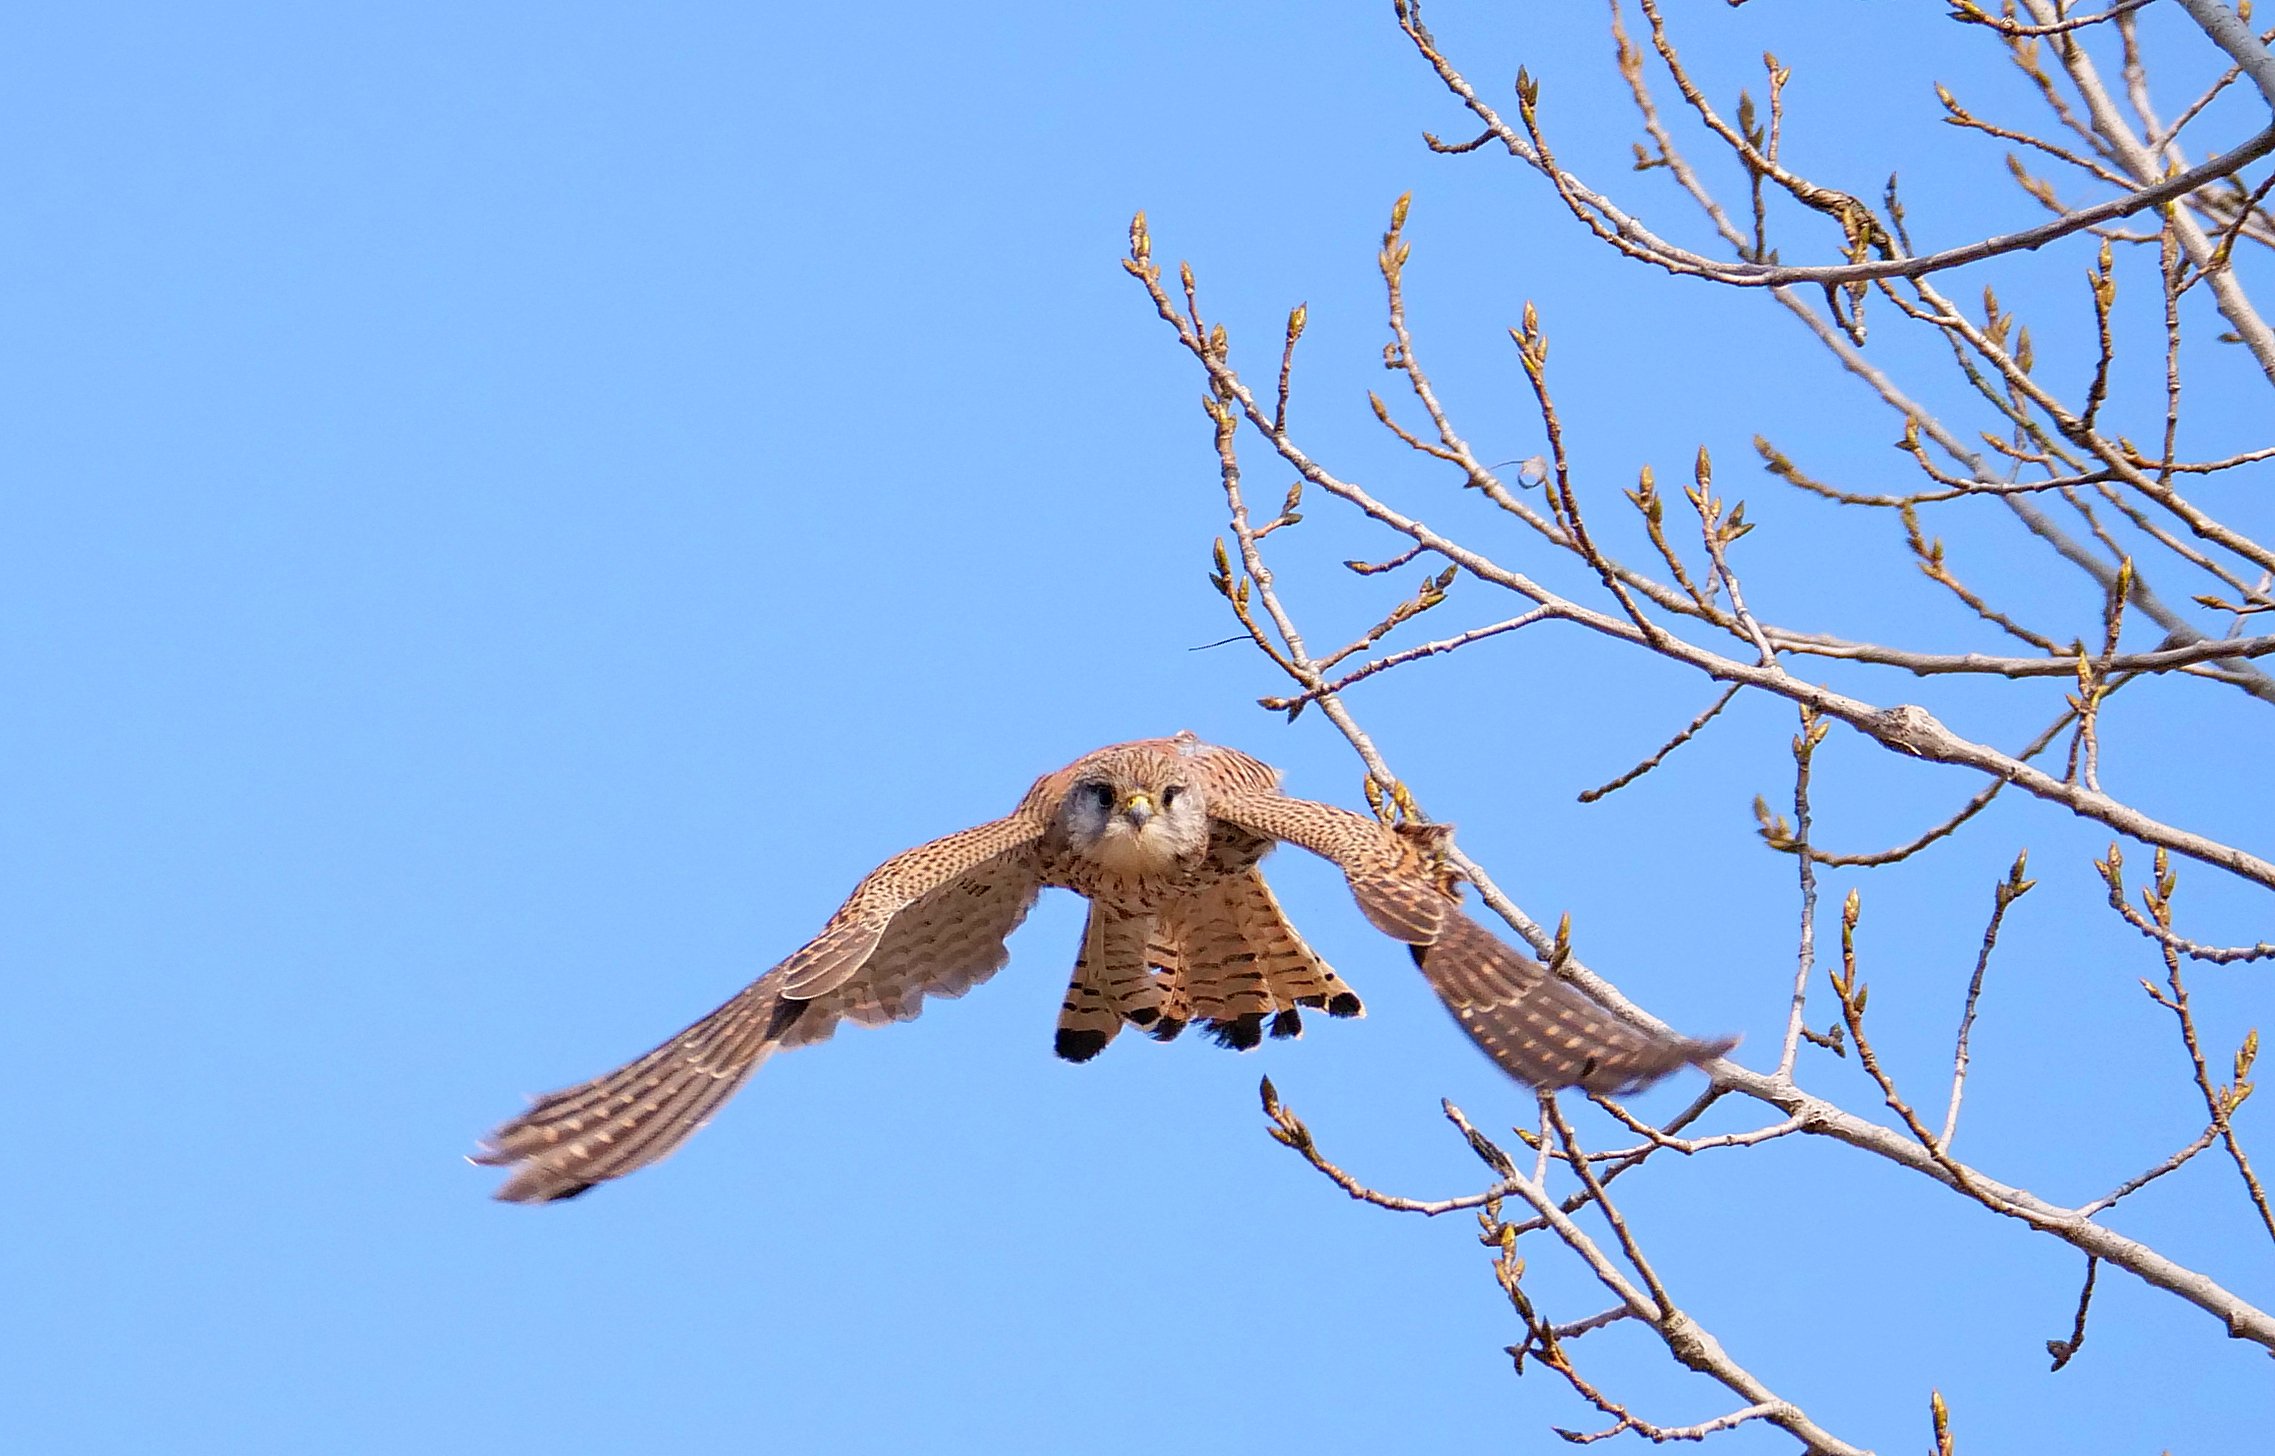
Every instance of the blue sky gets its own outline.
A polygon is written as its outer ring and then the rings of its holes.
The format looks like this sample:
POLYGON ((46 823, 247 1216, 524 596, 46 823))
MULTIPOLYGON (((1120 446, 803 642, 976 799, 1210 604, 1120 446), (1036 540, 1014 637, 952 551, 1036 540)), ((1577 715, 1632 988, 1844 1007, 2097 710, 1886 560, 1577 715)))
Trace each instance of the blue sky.
MULTIPOLYGON (((18 1452, 621 1451, 731 1443, 836 1451, 1529 1449, 1589 1414, 1499 1353, 1517 1334, 1468 1227, 1359 1210, 1263 1136, 1254 1085, 1268 1071, 1333 1154, 1385 1188, 1444 1195, 1481 1183, 1437 1099, 1497 1128, 1529 1112, 1316 863, 1282 864, 1283 896, 1371 1013, 1251 1055, 1124 1042, 1084 1068, 1048 1055, 1080 907, 1046 900, 996 983, 915 1023, 777 1061, 679 1158, 564 1208, 501 1208, 459 1156, 527 1094, 581 1079, 649 1045, 797 945, 884 854, 1005 810, 1035 775, 1101 743, 1188 727, 1284 764, 1294 791, 1357 803, 1357 767, 1315 715, 1289 727, 1252 704, 1282 687, 1233 631, 1203 577, 1221 513, 1195 375, 1116 262, 1138 206, 1261 370, 1289 304, 1311 305, 1303 421, 1349 471, 1484 535, 1501 529, 1372 431, 1362 391, 1384 387, 1373 249, 1393 198, 1414 191, 1415 317, 1449 397, 1491 459, 1539 449, 1504 328, 1538 299, 1588 488, 1607 498, 1647 462, 1675 480, 1702 443, 1758 521, 1751 594, 1786 620, 1984 645, 1914 581, 1891 531, 1785 495, 1748 462, 1754 432, 1872 489, 1898 480, 1891 424, 1811 358, 1770 306, 1614 264, 1507 163, 1429 156, 1417 133, 1463 127, 1381 5, 1053 6, 38 6, 9 27, 1 420, 13 464, 5 537, 7 1060, 18 1095, 14 1192, 0 1207, 0 1443, 18 1452)), ((1925 1444, 1927 1389, 1944 1388, 1970 1448, 2219 1451, 2275 1391, 2265 1358, 2167 1297, 2105 1273, 2087 1352, 2048 1376, 2042 1342, 2066 1331, 2080 1260, 1889 1168, 1792 1140, 1636 1179, 1631 1205, 1676 1291, 1739 1357, 1845 1437, 1886 1450, 1925 1444)), ((1575 638, 1527 633, 1352 698, 1424 800, 1541 920, 1572 911, 1586 960, 1669 1020, 1772 1059, 1792 944, 1791 865, 1749 838, 1751 795, 1789 796, 1786 714, 1745 705, 1659 775, 1591 810, 1572 802, 1679 727, 1711 690, 1575 638)), ((2044 886, 2008 923, 1961 1150, 2012 1182, 2082 1201, 2186 1141, 2200 1125, 2169 1030, 2133 984, 2156 965, 2095 906, 2094 833, 2017 803, 1908 879, 1866 882, 1867 971, 1899 1071, 1937 1076, 1994 878, 2025 844, 2044 886)), ((1766 42, 1795 67, 1793 144, 1804 163, 1866 192, 1899 163, 1934 241, 2029 220, 1987 147, 1930 167, 1936 78, 2021 107, 2017 91, 1924 7, 1798 7, 1677 6, 1717 84, 1733 92, 1766 42)), ((1618 170, 1629 138, 1596 8, 1535 3, 1432 12, 1481 85, 1540 75, 1569 153, 1673 216, 1661 182, 1618 170)), ((2199 746, 2264 728, 2192 683, 2113 730, 2107 772, 2165 816, 2249 841, 2275 807, 2265 784, 2197 773, 2199 746)), ((1903 836, 1975 786, 1834 740, 1819 791, 1821 833, 1846 848, 1903 836)), ((2275 1272, 2209 1157, 2116 1220, 2252 1293, 2275 1272)), ((1320 641, 1363 624, 1373 596, 1332 566, 1384 539, 1323 509, 1289 543, 1285 577, 1320 641)), ((1672 1422, 1728 1403, 1619 1332, 1586 1347, 1602 1380, 1672 1422)), ((2074 610, 2082 594, 1991 524, 1973 564, 2074 610)), ((2265 1000, 2263 972, 2200 972, 2206 1016, 2229 1047, 2265 1000)), ((2009 742, 2059 697, 2053 684, 2023 707, 1952 693, 1954 725, 2009 742)), ((2263 906, 2189 877, 2209 935, 2261 939, 2263 906)), ((1541 1246, 1535 1294, 1570 1318, 1607 1302, 1541 1246)), ((1851 1064, 1818 1061, 1810 1079, 1861 1109, 1876 1101, 1851 1064)), ((2206 375, 2207 451, 2224 445, 2219 377, 2206 375)))

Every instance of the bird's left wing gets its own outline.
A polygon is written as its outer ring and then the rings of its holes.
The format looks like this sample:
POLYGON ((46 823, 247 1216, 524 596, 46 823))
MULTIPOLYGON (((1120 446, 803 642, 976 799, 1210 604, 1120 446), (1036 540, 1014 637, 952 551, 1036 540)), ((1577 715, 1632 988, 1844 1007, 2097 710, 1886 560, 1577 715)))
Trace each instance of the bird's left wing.
POLYGON ((1703 1041, 1643 1029, 1623 1021, 1529 956, 1523 955, 1457 909, 1448 916, 1435 942, 1410 946, 1416 964, 1471 1039, 1505 1071, 1524 1083, 1546 1089, 1575 1086, 1613 1096, 1640 1089, 1683 1067, 1720 1057, 1735 1045, 1734 1037, 1703 1041))
POLYGON ((1271 791, 1236 790, 1211 796, 1210 813, 1247 830, 1299 845, 1335 862, 1343 869, 1361 908, 1378 928, 1409 945, 1417 965, 1468 1035, 1506 1072, 1529 1085, 1548 1089, 1575 1086, 1602 1093, 1633 1091, 1687 1064, 1708 1061, 1731 1049, 1734 1039, 1700 1041, 1630 1025, 1468 917, 1443 888, 1427 831, 1396 831, 1365 815, 1271 791))
POLYGON ((1007 959, 1006 937, 1021 921, 1040 889, 1039 822, 1022 812, 898 854, 871 872, 815 939, 706 1016, 640 1058, 589 1082, 539 1097, 524 1113, 491 1132, 472 1161, 514 1169, 495 1196, 506 1201, 533 1202, 566 1198, 665 1157, 706 1122, 772 1052, 824 1041, 844 1019, 867 1026, 914 1018, 927 996, 955 997, 989 978, 1007 959))
POLYGON ((1286 796, 1274 790, 1246 790, 1236 787, 1230 792, 1212 788, 1208 803, 1210 815, 1251 832, 1298 845, 1337 864, 1345 874, 1360 908, 1377 928, 1396 939, 1415 945, 1433 941, 1455 902, 1439 886, 1423 840, 1391 830, 1373 818, 1324 803, 1286 796))

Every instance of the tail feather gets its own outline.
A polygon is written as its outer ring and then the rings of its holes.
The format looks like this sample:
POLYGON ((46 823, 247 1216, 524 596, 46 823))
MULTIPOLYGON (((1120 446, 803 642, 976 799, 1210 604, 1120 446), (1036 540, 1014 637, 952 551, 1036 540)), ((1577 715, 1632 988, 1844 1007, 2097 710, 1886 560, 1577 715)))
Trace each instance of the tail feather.
POLYGON ((1062 1058, 1083 1062, 1099 1054, 1127 1022, 1166 1042, 1197 1021, 1218 1044, 1246 1050, 1266 1038, 1300 1037, 1307 1008, 1340 1018, 1364 1014, 1358 995, 1297 934, 1259 872, 1251 866, 1149 916, 1131 916, 1093 904, 1079 957, 1057 1020, 1056 1050, 1062 1058))
POLYGON ((1197 1017, 1219 1044, 1243 1050, 1254 1047, 1268 1034, 1277 1038, 1301 1035, 1301 1008, 1321 1009, 1337 1017, 1363 1015, 1361 1000, 1295 931, 1259 871, 1251 868, 1200 893, 1182 907, 1186 983, 1197 1017))
POLYGON ((1146 959, 1153 972, 1150 999, 1124 1014, 1156 1041, 1167 1042, 1175 1039, 1193 1019, 1192 1001, 1184 980, 1184 957, 1178 924, 1168 915, 1155 916, 1146 948, 1146 959))
POLYGON ((1153 916, 1131 916, 1094 903, 1088 916, 1080 953, 1057 1022, 1055 1049, 1059 1057, 1080 1063, 1096 1056, 1116 1036, 1125 1020, 1150 1030, 1165 1020, 1165 990, 1149 967, 1155 930, 1153 916))

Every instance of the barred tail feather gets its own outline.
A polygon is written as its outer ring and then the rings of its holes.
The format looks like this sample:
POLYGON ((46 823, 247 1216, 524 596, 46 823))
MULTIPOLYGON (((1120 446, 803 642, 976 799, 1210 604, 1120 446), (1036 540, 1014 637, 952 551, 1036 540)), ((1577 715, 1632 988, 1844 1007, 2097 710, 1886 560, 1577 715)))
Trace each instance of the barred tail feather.
POLYGON ((1196 1016, 1219 1044, 1244 1050, 1259 1044, 1265 1035, 1289 1037, 1301 1034, 1303 1008, 1321 1009, 1337 1017, 1363 1014, 1358 996, 1296 933, 1258 870, 1250 869, 1198 894, 1183 907, 1187 983, 1196 1016))
POLYGON ((1177 921, 1166 914, 1155 917, 1146 952, 1147 962, 1154 972, 1153 985, 1155 1000, 1140 1011, 1126 1013, 1150 1035, 1159 1042, 1173 1041, 1193 1019, 1194 1011, 1183 968, 1185 960, 1181 928, 1177 921), (1151 1019, 1142 1019, 1149 1011, 1151 1019))
POLYGON ((1078 1063, 1095 1057, 1117 1035, 1125 1019, 1143 1027, 1161 1020, 1162 993, 1149 966, 1148 948, 1153 935, 1153 916, 1130 916, 1093 903, 1086 924, 1081 950, 1060 1012, 1054 1045, 1058 1056, 1078 1063))

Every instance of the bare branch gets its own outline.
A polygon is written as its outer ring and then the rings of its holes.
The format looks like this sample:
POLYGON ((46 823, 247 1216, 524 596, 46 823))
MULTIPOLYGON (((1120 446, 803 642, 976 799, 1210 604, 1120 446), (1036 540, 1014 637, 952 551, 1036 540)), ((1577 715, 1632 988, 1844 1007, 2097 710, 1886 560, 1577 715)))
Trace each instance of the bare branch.
MULTIPOLYGON (((1764 440, 1755 443, 1772 474, 1825 500, 1898 512, 1907 548, 1933 586, 1977 614, 1947 652, 1927 652, 1903 625, 1878 642, 1776 617, 1734 570, 1745 508, 1718 498, 1705 452, 1685 493, 1700 535, 1678 550, 1650 468, 1625 495, 1650 550, 1621 561, 1616 515, 1591 514, 1592 464, 1550 388, 1546 330, 1529 304, 1513 334, 1544 442, 1509 481, 1478 457, 1423 363, 1405 298, 1413 247, 1402 197, 1378 253, 1388 304, 1386 366, 1405 376, 1414 406, 1369 402, 1426 477, 1446 468, 1523 528, 1518 549, 1481 549, 1376 481, 1362 486, 1310 453, 1291 421, 1292 355, 1306 312, 1291 315, 1272 382, 1253 393, 1186 271, 1167 289, 1136 232, 1129 268, 1203 372, 1231 528, 1214 577, 1247 635, 1291 683, 1264 705, 1292 714, 1316 704, 1365 765, 1369 800, 1387 820, 1423 821, 1423 811, 1343 700, 1354 683, 1527 626, 1567 623, 1619 659, 1679 664, 1719 684, 1713 703, 1633 770, 1580 797, 1592 802, 1654 770, 1747 687, 1783 697, 1799 713, 1792 822, 1759 805, 1763 842, 1795 856, 1800 935, 1777 1061, 1767 1072, 1716 1061, 1709 1089, 1676 1117, 1654 1123, 1608 1097, 1590 1099, 1627 1134, 1593 1149, 1554 1099, 1543 1099, 1526 1171, 1449 1105, 1447 1115, 1492 1173, 1483 1193, 1425 1201, 1376 1191, 1329 1161, 1266 1087, 1275 1135, 1356 1200, 1407 1213, 1473 1212, 1524 1334, 1511 1359, 1553 1370, 1609 1422, 1568 1439, 1694 1439, 1765 1421, 1824 1451, 1805 1414, 1758 1384, 1682 1312, 1611 1185, 1647 1165, 1809 1134, 1909 1170, 2087 1257, 2070 1336, 2046 1345, 2058 1368, 2079 1353, 2100 1267, 2117 1267, 2213 1316, 2225 1332, 2275 1350, 2275 1320, 2214 1277, 2099 1223, 2098 1216, 2218 1146, 2271 1238, 2275 1221, 2234 1113, 2252 1094, 2255 1032, 2234 1052, 2232 1077, 2214 1074, 2181 965, 2275 959, 2275 945, 2207 946, 2173 930, 2171 855, 2188 857, 2275 890, 2269 856, 2156 816, 2102 782, 2102 743, 2143 720, 2110 710, 2178 677, 2208 678, 2275 706, 2275 634, 2242 635, 2275 606, 2275 550, 2242 525, 2260 514, 2243 470, 2275 459, 2275 444, 2183 458, 2184 408, 2228 358, 2183 336, 2215 312, 2274 384, 2275 342, 2239 278, 2238 245, 2275 242, 2256 162, 2275 153, 2275 124, 2198 161, 2178 141, 2240 79, 2257 89, 2275 123, 2275 59, 2220 0, 2175 0, 2234 65, 2190 79, 2172 122, 2160 119, 2133 2, 2106 0, 2088 14, 2061 0, 1955 1, 1965 30, 2003 48, 2052 113, 2039 129, 1979 117, 1943 93, 1952 125, 2008 143, 2013 177, 2053 215, 2039 226, 1930 251, 1916 247, 1894 179, 1864 198, 1801 173, 1787 67, 1765 55, 1766 84, 1724 115, 1674 45, 1662 0, 1638 0, 1650 31, 1638 47, 1611 8, 1618 68, 1643 120, 1636 170, 1665 172, 1730 257, 1710 258, 1667 241, 1556 159, 1540 82, 1520 72, 1513 117, 1485 103, 1427 32, 1415 0, 1399 0, 1406 39, 1483 129, 1439 152, 1500 148, 1539 173, 1572 216, 1617 254, 1689 278, 1769 290, 1894 417, 1917 488, 1859 490, 1812 478, 1764 440), (2148 993, 2174 1016, 2208 1123, 2192 1142, 2075 1208, 2010 1185, 1952 1150, 1978 1053, 1973 1036, 2007 909, 2033 886, 2020 855, 2000 883, 1962 999, 1943 1118, 1914 1106, 1876 1035, 1855 944, 1859 897, 1848 894, 1830 1030, 1806 1026, 1821 868, 1893 866, 1957 831, 2010 786, 2156 850, 2158 876, 2133 904, 2115 847, 2102 867, 2117 914, 2157 946, 2168 975, 2148 993), (1439 571, 1324 658, 1309 652, 1264 557, 1307 491, 1401 537, 1388 561, 1347 563, 1363 576, 1432 556, 1439 571), (1888 753, 1979 773, 1964 804, 1909 842, 1873 855, 1834 855, 1816 845, 1816 779, 1843 760, 1814 752, 1837 720, 1888 753), (1943 272, 2087 234, 2099 234, 2075 320, 2039 335, 2081 339, 2055 367, 2042 367, 2031 325, 1985 287, 1980 313, 1945 296, 1943 272), (1730 1413, 1685 1427, 1655 1423, 1580 1370, 1574 1340, 1628 1320, 1651 1329, 1676 1362, 1707 1374, 1740 1398, 1730 1413), (1936 715, 2035 680, 2061 683, 2068 709, 2019 752, 1976 741, 1936 715), (1941 414, 1863 349, 1868 303, 1899 333, 1928 329, 1946 345, 1964 414, 1941 414), (2032 560, 2085 574, 2092 598, 2067 602, 1959 537, 1949 554, 1931 527, 1975 527, 1965 498, 1982 497, 2023 528, 2032 560), (1534 1303, 1516 1241, 1548 1234, 1616 1300, 1610 1311, 1560 1323, 1534 1303), (1852 1111, 1798 1083, 1804 1040, 1854 1057, 1886 1110, 1852 1111), (1236 451, 1245 427, 1293 471, 1297 486, 1272 521, 1250 520, 1236 451), (1377 646, 1459 580, 1459 613, 1495 589, 1519 599, 1416 646, 1377 646), (1821 265, 1788 267, 1774 249, 1780 227, 1822 219, 1840 233, 1821 265), (1676 140, 1673 120, 1735 166, 1745 191, 1724 207, 1676 140), (2049 156, 2108 199, 2074 206, 2022 164, 2049 156), (1707 1109, 1740 1096, 1770 1110, 1734 1131, 1700 1132, 1707 1109), (1681 97, 1663 116, 1646 81, 1646 61, 1681 97), (1925 705, 1901 701, 1892 672, 1935 686, 1925 705), (1843 663, 1838 688, 1810 680, 1814 661, 1843 663), (1968 650, 1996 632, 2021 645, 2006 654, 1968 650), (2104 80, 2095 51, 2122 54, 2117 85, 2104 80), (2043 761, 2066 738, 2067 765, 2043 761)), ((1659 1027, 1500 892, 1484 869, 1451 844, 1442 862, 1573 985, 1639 1026, 1659 1027)), ((1941 1396, 1932 1402, 1938 1451, 1955 1445, 1941 1396)), ((1785 544, 1764 533, 1746 548, 1756 564, 1785 544)))
MULTIPOLYGON (((1917 278, 2013 252, 2031 250, 2097 225, 2158 208, 2275 152, 2275 126, 2264 129, 2212 161, 2109 201, 2075 210, 2047 224, 1920 256, 1893 256, 1833 265, 1793 266, 1777 264, 1724 262, 1672 245, 1552 161, 1533 138, 1511 127, 1441 55, 1420 22, 1418 0, 1397 0, 1402 26, 1445 83, 1512 155, 1539 170, 1590 227, 1624 253, 1674 273, 1739 287, 1838 286, 1883 279, 1917 278)), ((2211 0, 2181 0, 2185 4, 2211 4, 2211 0)))
POLYGON ((2125 0, 2107 10, 2046 24, 2025 25, 1984 10, 1970 0, 1951 0, 1954 18, 1965 23, 1984 26, 2006 36, 2016 38, 2041 37, 2068 33, 2130 15, 2147 4, 2150 0, 2125 0))

